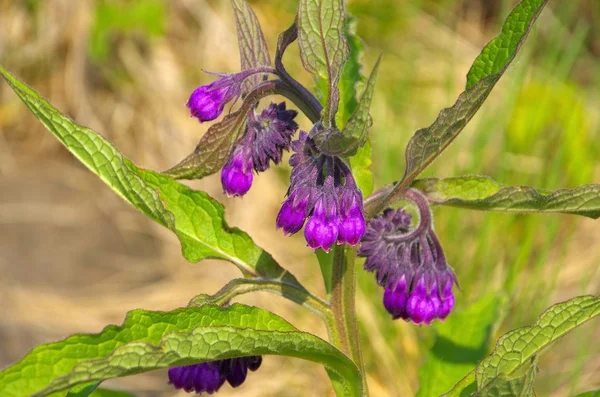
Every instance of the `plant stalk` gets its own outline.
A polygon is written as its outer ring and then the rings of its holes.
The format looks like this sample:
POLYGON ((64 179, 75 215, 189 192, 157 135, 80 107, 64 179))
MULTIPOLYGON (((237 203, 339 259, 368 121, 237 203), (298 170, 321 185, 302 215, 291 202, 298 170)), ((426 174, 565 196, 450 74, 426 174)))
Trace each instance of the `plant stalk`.
POLYGON ((355 267, 356 249, 345 245, 334 246, 331 303, 330 303, 333 314, 334 320, 333 327, 337 334, 330 334, 331 342, 349 357, 353 360, 360 370, 363 378, 363 395, 368 397, 368 391, 361 349, 359 331, 355 305, 356 293, 356 272, 355 267))

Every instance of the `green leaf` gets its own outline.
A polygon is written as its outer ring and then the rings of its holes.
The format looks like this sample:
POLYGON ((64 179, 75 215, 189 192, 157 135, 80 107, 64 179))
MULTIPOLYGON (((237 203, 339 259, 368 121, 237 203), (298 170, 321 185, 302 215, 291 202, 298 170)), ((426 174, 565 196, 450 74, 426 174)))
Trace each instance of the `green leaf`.
POLYGON ((350 162, 353 174, 358 186, 362 192, 364 198, 368 197, 373 192, 374 184, 374 179, 373 174, 370 169, 372 162, 372 148, 369 140, 367 139, 362 147, 360 147, 354 156, 350 157, 350 162))
POLYGON ((464 396, 464 392, 476 386, 478 390, 482 390, 498 376, 510 377, 532 359, 538 355, 568 332, 588 321, 600 314, 600 296, 580 296, 553 306, 540 315, 536 322, 532 325, 512 330, 500 337, 493 352, 480 362, 477 367, 466 376, 450 391, 443 396, 450 397, 464 396))
POLYGON ((498 298, 497 294, 491 294, 482 298, 470 306, 463 312, 455 313, 448 317, 446 321, 435 326, 436 335, 435 342, 428 354, 425 363, 419 368, 419 389, 416 397, 438 396, 448 390, 470 371, 478 362, 486 356, 493 324, 498 319, 498 313, 502 300, 498 298))
POLYGON ((264 82, 246 97, 240 109, 224 117, 222 121, 212 125, 202 137, 193 152, 176 165, 164 173, 175 179, 199 179, 220 171, 227 161, 235 144, 245 131, 248 114, 261 99, 276 92, 276 85, 272 82, 264 82))
POLYGON ((332 345, 315 336, 297 330, 282 318, 262 309, 235 304, 226 308, 210 305, 194 308, 179 309, 169 312, 159 312, 135 310, 128 314, 122 326, 109 326, 98 334, 76 334, 61 341, 36 347, 19 362, 0 372, 0 393, 3 397, 42 396, 69 389, 78 384, 131 375, 158 369, 213 360, 244 356, 276 354, 309 360, 323 365, 338 374, 347 396, 360 396, 362 392, 361 377, 356 365, 332 345))
POLYGON ((470 209, 490 211, 500 211, 524 213, 535 212, 563 213, 580 215, 596 219, 600 216, 600 185, 596 184, 583 185, 572 189, 561 189, 552 191, 525 186, 505 186, 488 177, 482 176, 464 176, 444 179, 433 178, 417 180, 411 186, 422 191, 432 203, 470 209))
POLYGON ((295 278, 277 264, 269 254, 255 244, 246 233, 236 228, 230 228, 225 221, 223 206, 204 192, 193 190, 161 174, 137 168, 127 159, 122 156, 115 147, 95 132, 72 121, 25 84, 0 67, 0 73, 37 118, 87 167, 104 181, 112 190, 147 216, 174 231, 181 241, 183 254, 191 263, 206 258, 216 258, 228 260, 238 266, 244 275, 280 279, 302 288, 295 278))
POLYGON ((323 120, 326 129, 335 125, 335 118, 339 104, 339 91, 338 87, 344 64, 348 56, 349 49, 344 33, 345 13, 343 0, 300 0, 297 17, 298 38, 301 58, 304 66, 310 73, 317 74, 328 81, 327 104, 324 110, 323 120))
POLYGON ((600 397, 600 391, 590 391, 588 392, 587 392, 580 394, 574 397, 600 397))
POLYGON ((70 389, 66 396, 67 397, 87 397, 91 395, 99 386, 102 382, 96 382, 92 383, 78 385, 70 389))
POLYGON ((481 390, 472 394, 471 397, 535 397, 534 387, 534 383, 538 368, 537 367, 537 360, 534 358, 532 363, 527 364, 513 375, 509 376, 501 375, 495 378, 481 390))
POLYGON ((441 111, 437 118, 431 126, 418 130, 409 142, 405 153, 406 163, 406 169, 402 180, 396 184, 390 197, 395 198, 411 184, 414 178, 418 175, 449 146, 476 113, 517 54, 529 31, 548 0, 522 0, 513 10, 507 18, 505 22, 501 33, 487 45, 476 59, 471 72, 466 89, 458 98, 454 105, 441 111), (489 63, 493 66, 484 68, 480 65, 489 63))
POLYGON ((381 60, 380 55, 367 82, 362 96, 355 110, 341 132, 338 132, 323 136, 322 140, 318 140, 319 135, 315 136, 315 141, 321 151, 334 155, 343 156, 352 156, 356 153, 358 149, 364 145, 368 137, 368 130, 372 124, 372 120, 369 113, 377 75, 381 60))
MULTIPOLYGON (((235 18, 240 54, 241 66, 241 70, 246 70, 258 67, 271 65, 270 57, 266 41, 261 27, 257 17, 253 10, 245 0, 231 0, 235 18)), ((244 82, 243 94, 246 94, 254 87, 260 83, 262 77, 258 75, 253 75, 244 82)), ((264 75, 262 79, 267 79, 264 75)))

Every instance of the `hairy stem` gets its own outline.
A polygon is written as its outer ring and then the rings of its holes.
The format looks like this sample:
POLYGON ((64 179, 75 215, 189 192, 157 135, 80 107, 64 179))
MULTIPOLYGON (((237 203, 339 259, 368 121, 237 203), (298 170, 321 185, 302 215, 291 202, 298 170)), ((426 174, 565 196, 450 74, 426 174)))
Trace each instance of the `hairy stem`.
POLYGON ((305 290, 297 286, 280 281, 274 280, 255 278, 232 280, 213 295, 207 295, 205 294, 194 297, 187 306, 200 306, 206 304, 217 304, 221 305, 226 304, 237 296, 258 291, 267 291, 279 295, 296 303, 304 307, 328 321, 332 316, 331 308, 327 302, 305 290))
POLYGON ((330 335, 332 342, 354 361, 361 371, 363 378, 363 395, 368 395, 366 379, 362 357, 358 324, 356 313, 355 301, 356 297, 356 274, 355 267, 356 249, 344 245, 334 247, 332 283, 331 306, 335 322, 335 328, 337 335, 330 335), (338 337, 335 341, 333 336, 338 337))

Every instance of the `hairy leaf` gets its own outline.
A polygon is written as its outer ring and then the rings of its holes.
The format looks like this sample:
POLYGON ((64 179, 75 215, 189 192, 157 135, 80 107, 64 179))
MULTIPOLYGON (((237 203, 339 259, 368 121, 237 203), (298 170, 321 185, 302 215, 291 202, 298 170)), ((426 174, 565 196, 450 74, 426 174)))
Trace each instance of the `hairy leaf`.
POLYGON ((482 176, 465 176, 444 179, 430 178, 415 181, 412 186, 422 191, 432 203, 464 208, 489 211, 502 211, 523 213, 532 212, 539 212, 562 213, 580 215, 596 219, 600 216, 600 184, 583 185, 572 189, 561 189, 552 191, 525 186, 505 186, 488 177, 482 176))
POLYGON ((277 86, 276 82, 264 82, 246 97, 240 109, 224 117, 222 121, 212 125, 202 137, 193 152, 179 163, 164 173, 175 179, 199 179, 217 172, 226 164, 234 145, 245 131, 248 114, 261 99, 276 92, 277 86))
POLYGON ((453 389, 444 395, 444 397, 454 397, 463 396, 465 391, 471 390, 476 386, 477 390, 482 390, 491 382, 499 376, 510 377, 536 356, 540 354, 552 344, 568 332, 599 315, 600 311, 600 296, 580 296, 553 306, 540 315, 536 322, 532 325, 512 330, 500 337, 493 352, 478 364, 476 368, 455 385, 453 389))
POLYGON ((464 312, 454 313, 444 322, 435 325, 436 336, 435 341, 428 354, 424 363, 419 370, 419 389, 416 397, 438 396, 449 389, 459 380, 463 377, 482 359, 486 356, 492 326, 497 319, 499 307, 501 302, 496 293, 482 298, 470 306, 464 312))
POLYGON ((524 365, 523 369, 519 370, 516 374, 509 376, 501 375, 495 378, 482 389, 472 394, 471 397, 535 397, 534 387, 534 383, 538 368, 537 367, 537 362, 534 358, 533 363, 524 365))
MULTIPOLYGON (((245 0, 231 0, 235 18, 240 54, 241 66, 241 70, 246 70, 262 66, 270 66, 271 62, 267 44, 261 27, 257 17, 253 10, 245 0)), ((257 75, 253 75, 244 82, 243 91, 242 91, 245 96, 251 89, 259 84, 261 80, 261 76, 257 75)), ((264 75, 263 79, 266 79, 264 75)))
POLYGON ((297 17, 298 38, 300 49, 300 53, 304 67, 310 72, 316 74, 328 81, 327 105, 325 107, 323 120, 325 127, 329 128, 335 125, 335 118, 340 100, 338 86, 344 64, 348 56, 349 48, 344 34, 345 14, 343 0, 300 0, 297 17))
POLYGON ((406 163, 406 169, 402 180, 396 184, 390 197, 394 198, 410 185, 415 177, 419 174, 436 158, 445 150, 464 128, 481 106, 512 61, 526 38, 529 31, 548 0, 522 0, 513 10, 507 18, 501 33, 487 45, 475 61, 473 67, 482 71, 475 73, 469 73, 470 78, 466 89, 459 97, 454 105, 441 111, 437 118, 431 126, 418 130, 409 142, 405 153, 406 163), (483 68, 479 65, 493 62, 493 67, 483 68))
POLYGON ((360 374, 354 363, 330 344, 313 335, 299 331, 280 317, 262 309, 235 304, 226 308, 210 305, 194 308, 179 309, 169 312, 158 312, 135 310, 128 314, 122 326, 109 326, 98 334, 76 334, 61 341, 36 347, 19 362, 0 372, 0 393, 3 397, 36 396, 45 396, 55 392, 66 390, 78 384, 125 376, 157 369, 200 362, 234 357, 275 354, 305 359, 321 364, 336 372, 343 384, 348 396, 360 396, 362 391, 360 374))
POLYGON ((269 278, 284 279, 288 282, 300 286, 294 277, 278 265, 269 254, 255 244, 246 233, 236 228, 230 228, 225 221, 223 206, 204 192, 194 191, 166 176, 137 168, 127 159, 123 157, 113 145, 92 130, 77 124, 59 111, 33 90, 0 67, 0 73, 37 118, 87 167, 104 181, 112 190, 150 218, 174 231, 181 241, 184 256, 190 261, 195 262, 205 258, 218 258, 227 260, 237 265, 246 276, 261 276, 269 278))

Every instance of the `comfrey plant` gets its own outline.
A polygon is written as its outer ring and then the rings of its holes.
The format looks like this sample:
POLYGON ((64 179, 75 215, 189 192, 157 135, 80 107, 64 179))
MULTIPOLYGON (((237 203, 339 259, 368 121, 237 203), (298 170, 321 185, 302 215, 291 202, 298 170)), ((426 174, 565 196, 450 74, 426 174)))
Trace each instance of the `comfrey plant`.
MULTIPOLYGON (((233 73, 214 73, 214 81, 192 91, 186 108, 201 123, 214 122, 189 156, 164 173, 140 169, 101 136, 69 119, 25 84, 0 67, 0 73, 31 111, 77 158, 121 196, 147 216, 173 231, 181 241, 183 256, 191 262, 217 257, 238 266, 244 277, 230 281, 217 294, 196 296, 186 307, 167 312, 133 310, 120 327, 110 326, 97 335, 79 334, 35 348, 20 361, 0 372, 0 396, 91 395, 103 380, 159 369, 168 369, 168 384, 188 392, 213 394, 225 386, 238 387, 273 354, 314 361, 325 367, 337 396, 368 396, 356 311, 356 257, 364 258, 364 270, 372 272, 382 289, 379 298, 392 319, 423 326, 451 320, 461 308, 459 281, 441 243, 459 239, 444 230, 434 230, 431 204, 491 211, 556 212, 600 217, 600 185, 588 185, 553 192, 526 187, 507 187, 481 176, 417 179, 418 175, 456 138, 486 99, 520 49, 547 0, 522 0, 508 17, 501 33, 484 48, 468 73, 466 89, 452 107, 443 110, 433 124, 416 132, 406 148, 404 175, 395 183, 372 192, 373 178, 368 169, 370 153, 369 132, 373 122, 369 113, 381 59, 377 60, 367 80, 360 75, 360 42, 348 25, 343 0, 299 0, 297 16, 291 27, 280 35, 273 64, 256 15, 244 0, 232 0, 240 47, 241 69, 233 73), (245 196, 258 175, 281 163, 289 150, 291 171, 289 187, 279 193, 284 199, 272 225, 288 236, 303 231, 307 247, 317 253, 327 296, 322 298, 303 285, 244 232, 227 226, 222 205, 205 193, 180 184, 176 179, 198 179, 219 172, 223 191, 230 196, 245 196), (304 306, 325 321, 329 342, 299 329, 282 318, 263 309, 232 303, 238 295, 265 290, 304 306), (317 96, 291 76, 283 65, 284 52, 297 41, 303 66, 314 75, 321 92, 317 96), (295 108, 305 114, 312 124, 299 126, 295 108), (260 102, 273 94, 283 95, 289 102, 260 102)), ((532 396, 538 353, 571 329, 600 314, 600 297, 582 296, 554 306, 541 315, 534 325, 509 332, 500 339, 496 348, 469 372, 463 368, 472 358, 449 356, 437 376, 422 377, 419 395, 435 395, 448 390, 447 396, 532 396)), ((304 395, 313 395, 309 384, 304 395)))

